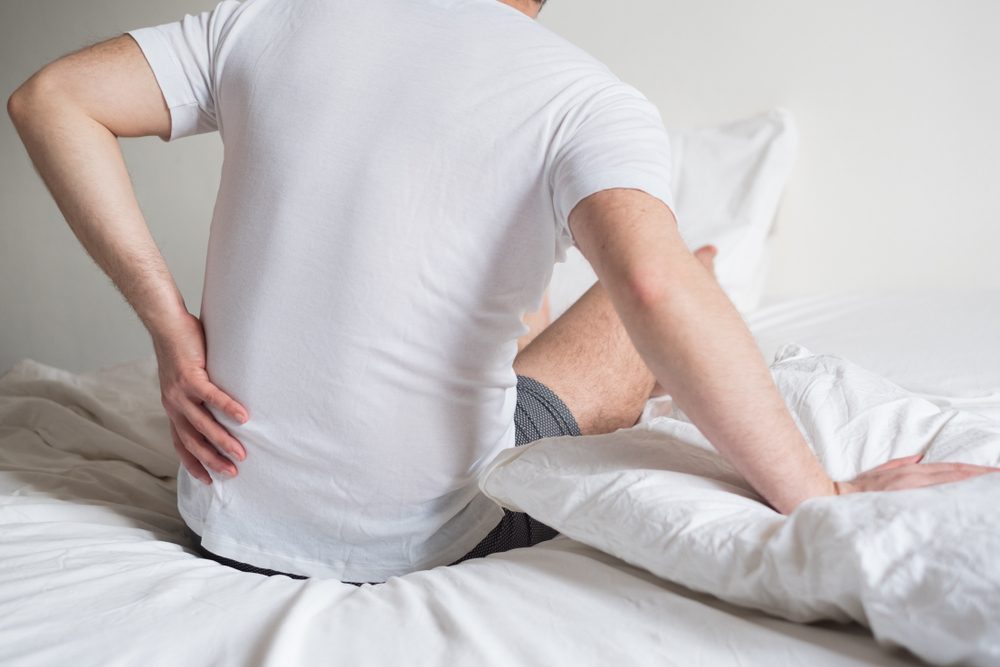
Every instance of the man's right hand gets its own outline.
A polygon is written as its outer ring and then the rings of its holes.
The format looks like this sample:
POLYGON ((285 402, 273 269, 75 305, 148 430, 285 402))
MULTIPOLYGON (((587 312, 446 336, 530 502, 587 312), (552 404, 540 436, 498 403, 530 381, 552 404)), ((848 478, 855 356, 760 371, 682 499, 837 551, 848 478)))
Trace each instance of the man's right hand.
POLYGON ((1000 472, 998 468, 961 463, 941 462, 920 464, 923 454, 889 460, 883 464, 860 474, 852 480, 834 483, 838 495, 860 492, 902 490, 959 481, 990 472, 1000 472))
POLYGON ((204 404, 210 405, 227 414, 241 424, 250 418, 246 409, 209 380, 206 368, 206 347, 203 327, 199 319, 189 313, 167 331, 158 333, 153 340, 157 358, 161 391, 161 401, 169 417, 174 446, 184 467, 195 477, 206 484, 213 483, 206 467, 231 476, 237 475, 236 467, 222 452, 227 452, 242 462, 246 456, 245 449, 214 417, 204 404))

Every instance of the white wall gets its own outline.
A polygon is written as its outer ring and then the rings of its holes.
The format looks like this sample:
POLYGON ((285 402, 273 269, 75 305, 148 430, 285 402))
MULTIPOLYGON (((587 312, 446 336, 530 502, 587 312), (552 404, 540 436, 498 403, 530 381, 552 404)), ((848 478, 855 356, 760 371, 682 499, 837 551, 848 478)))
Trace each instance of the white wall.
MULTIPOLYGON (((941 285, 1000 288, 1000 264, 994 259, 1000 244, 1000 124, 1000 87, 996 84, 1000 59, 1000 4, 994 0, 755 0, 630 0, 549 0, 539 20, 595 55, 657 104, 669 126, 715 124, 781 104, 796 115, 801 136, 800 156, 774 232, 768 299, 848 289, 941 285)), ((147 355, 152 351, 144 328, 78 244, 31 167, 9 122, 2 122, 0 136, 0 372, 24 356, 76 371, 147 355)), ((165 144, 154 138, 122 140, 124 153, 149 223, 192 311, 198 307, 208 229, 221 159, 221 144, 215 134, 165 144)), ((0 7, 0 91, 6 95, 40 65, 68 51, 127 29, 174 19, 210 6, 213 0, 103 0, 5 0, 0 7)))
MULTIPOLYGON (((6 113, 0 120, 0 373, 25 356, 74 372, 107 365, 153 353, 147 332, 129 306, 79 244, 35 172, 6 113)), ((155 137, 121 140, 124 157, 151 230, 191 310, 198 312, 210 220, 222 161, 222 146, 217 134, 193 136, 167 145, 155 137)), ((46 63, 66 53, 136 27, 169 21, 211 6, 202 0, 0 0, 0 92, 4 100, 28 76, 46 63)))
POLYGON ((706 0, 683 2, 668 0, 623 3, 555 0, 543 10, 552 25, 608 64, 621 77, 645 92, 659 107, 667 125, 712 124, 781 104, 794 112, 801 134, 800 155, 772 238, 774 254, 767 292, 772 298, 840 289, 939 285, 1000 287, 1000 187, 1000 16, 1000 4, 994 0, 842 0, 834 3, 811 0, 706 0))

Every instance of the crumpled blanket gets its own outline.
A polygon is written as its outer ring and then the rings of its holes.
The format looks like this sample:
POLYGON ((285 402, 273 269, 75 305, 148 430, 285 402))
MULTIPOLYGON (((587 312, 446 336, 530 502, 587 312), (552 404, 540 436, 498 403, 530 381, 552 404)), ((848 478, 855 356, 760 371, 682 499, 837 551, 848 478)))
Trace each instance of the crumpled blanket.
MULTIPOLYGON (((786 517, 771 509, 715 450, 681 411, 675 408, 668 414, 607 435, 547 438, 501 453, 480 475, 481 490, 504 507, 528 513, 565 534, 678 584, 795 621, 855 620, 868 626, 882 645, 901 646, 933 664, 1000 665, 1000 472, 936 487, 810 499, 786 517)), ((924 462, 955 461, 1000 467, 1000 422, 912 393, 846 360, 788 344, 779 350, 770 370, 807 440, 834 479, 849 479, 892 458, 924 453, 924 462)))

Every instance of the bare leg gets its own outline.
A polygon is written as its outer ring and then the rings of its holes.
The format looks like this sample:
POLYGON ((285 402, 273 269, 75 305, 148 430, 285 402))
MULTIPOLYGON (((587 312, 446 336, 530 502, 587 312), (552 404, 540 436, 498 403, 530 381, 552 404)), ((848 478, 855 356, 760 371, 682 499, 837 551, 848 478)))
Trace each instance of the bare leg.
MULTIPOLYGON (((607 433, 634 425, 658 383, 639 355, 620 320, 603 286, 598 281, 557 319, 534 336, 515 358, 514 369, 517 374, 530 377, 548 386, 562 399, 576 419, 583 435, 607 433)), ((707 246, 694 253, 709 270, 713 270, 715 247, 707 246)))

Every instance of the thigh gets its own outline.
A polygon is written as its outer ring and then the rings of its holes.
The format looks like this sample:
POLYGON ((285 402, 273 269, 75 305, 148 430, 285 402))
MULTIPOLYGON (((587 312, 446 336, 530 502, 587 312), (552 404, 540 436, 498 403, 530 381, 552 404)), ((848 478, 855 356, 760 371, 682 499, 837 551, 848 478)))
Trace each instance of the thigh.
MULTIPOLYGON (((515 412, 515 446, 521 446, 541 438, 567 435, 576 437, 581 433, 575 418, 564 402, 546 385, 530 377, 517 375, 517 402, 515 412)), ((480 543, 464 556, 451 564, 456 564, 465 560, 517 548, 531 546, 556 536, 559 532, 522 512, 515 512, 504 508, 504 515, 500 522, 480 543)))
POLYGON ((602 285, 598 281, 570 307, 543 330, 516 355, 513 365, 516 373, 539 381, 556 393, 574 414, 582 434, 588 435, 611 432, 634 425, 640 416, 656 381, 636 349, 602 285))

